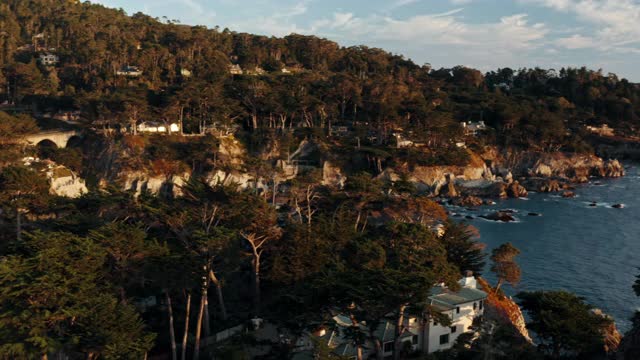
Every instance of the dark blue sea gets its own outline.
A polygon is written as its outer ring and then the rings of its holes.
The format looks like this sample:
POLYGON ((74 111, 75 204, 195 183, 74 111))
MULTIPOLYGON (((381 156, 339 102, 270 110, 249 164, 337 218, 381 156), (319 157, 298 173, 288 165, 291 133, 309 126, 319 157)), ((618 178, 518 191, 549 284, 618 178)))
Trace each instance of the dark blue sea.
MULTIPOLYGON (((480 230, 481 241, 487 246, 487 253, 502 243, 511 242, 523 253, 517 258, 522 270, 522 280, 516 288, 505 288, 506 293, 512 294, 521 291, 564 289, 584 297, 586 301, 613 317, 621 332, 630 329, 630 318, 636 309, 640 309, 640 298, 635 296, 632 287, 636 275, 640 274, 640 186, 640 168, 637 164, 627 164, 627 174, 625 178, 607 180, 593 179, 592 183, 576 186, 576 198, 565 199, 556 194, 531 193, 527 199, 511 199, 498 201, 496 205, 482 207, 475 211, 452 207, 450 211, 475 218, 465 221, 480 230), (500 209, 514 209, 517 223, 502 223, 476 218, 480 215, 500 209), (617 209, 610 206, 624 203, 624 209, 617 209), (538 217, 528 216, 531 212, 543 215, 538 217), (595 207, 589 206, 593 202, 597 203, 595 207)), ((487 266, 486 276, 491 282, 496 281, 487 266)))

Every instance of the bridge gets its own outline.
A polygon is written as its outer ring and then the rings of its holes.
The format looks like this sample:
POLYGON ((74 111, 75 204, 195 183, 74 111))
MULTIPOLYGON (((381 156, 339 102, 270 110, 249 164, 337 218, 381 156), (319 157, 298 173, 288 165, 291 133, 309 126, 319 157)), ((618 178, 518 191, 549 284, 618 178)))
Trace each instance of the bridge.
POLYGON ((44 142, 50 142, 54 144, 59 148, 65 148, 68 144, 69 140, 74 137, 80 137, 80 133, 76 131, 69 131, 60 130, 56 131, 47 131, 34 134, 28 135, 24 137, 24 142, 29 145, 38 145, 44 142))

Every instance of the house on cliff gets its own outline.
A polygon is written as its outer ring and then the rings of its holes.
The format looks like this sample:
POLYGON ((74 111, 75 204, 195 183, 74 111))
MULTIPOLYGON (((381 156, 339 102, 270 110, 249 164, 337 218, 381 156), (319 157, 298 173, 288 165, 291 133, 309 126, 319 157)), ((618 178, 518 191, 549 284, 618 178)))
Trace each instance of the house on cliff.
MULTIPOLYGON (((360 322, 356 325, 362 333, 374 335, 375 339, 379 340, 383 358, 391 357, 396 350, 404 352, 428 354, 450 349, 461 334, 474 333, 473 322, 483 315, 487 293, 479 289, 477 282, 472 274, 467 274, 460 282, 460 289, 456 291, 449 290, 445 285, 434 286, 428 299, 430 307, 451 318, 451 325, 445 326, 438 322, 426 312, 419 314, 406 313, 400 335, 401 349, 396 349, 395 339, 396 329, 395 320, 392 314, 378 322, 375 329, 370 329, 365 322, 360 322)), ((332 319, 331 323, 301 337, 295 342, 295 348, 299 356, 293 356, 297 359, 303 359, 312 351, 316 342, 320 341, 329 347, 334 354, 348 358, 355 358, 357 354, 357 348, 348 334, 353 328, 353 323, 349 317, 343 314, 337 314, 332 319)), ((376 345, 369 338, 362 347, 363 358, 368 358, 376 355, 376 345)))

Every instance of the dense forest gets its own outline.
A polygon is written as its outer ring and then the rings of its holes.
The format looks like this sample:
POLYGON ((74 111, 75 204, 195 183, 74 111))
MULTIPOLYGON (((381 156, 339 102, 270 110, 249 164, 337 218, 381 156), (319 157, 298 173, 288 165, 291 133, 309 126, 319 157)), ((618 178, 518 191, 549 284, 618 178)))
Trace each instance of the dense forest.
MULTIPOLYGON (((640 86, 613 75, 585 69, 500 69, 485 74, 467 67, 435 69, 373 47, 342 47, 330 40, 293 34, 280 39, 190 25, 73 0, 0 0, 0 359, 127 359, 246 358, 285 359, 297 356, 290 339, 330 326, 334 314, 348 314, 353 324, 347 333, 357 358, 369 340, 379 345, 381 339, 358 324, 376 324, 384 318, 401 325, 405 316, 416 313, 448 322, 426 299, 434 285, 442 283, 456 290, 458 280, 470 271, 479 277, 490 270, 498 281, 485 287, 495 304, 512 303, 501 288, 519 282, 518 249, 508 243, 486 255, 474 228, 448 219, 446 208, 417 188, 405 172, 391 183, 378 176, 389 167, 482 165, 477 154, 488 147, 544 153, 594 154, 597 142, 586 126, 609 125, 622 140, 640 136, 640 86), (51 193, 45 162, 24 163, 27 158, 43 158, 87 179, 88 193, 73 199, 51 193), (117 167, 119 173, 146 172, 162 178, 172 188, 161 194, 125 189, 108 173, 117 167), (42 131, 63 129, 83 134, 74 147, 26 146, 22 137, 42 131), (216 334, 259 319, 275 327, 290 340, 273 343, 248 330, 217 342, 216 334), (320 162, 333 162, 349 175, 342 187, 325 185, 320 162), (211 172, 242 172, 252 175, 247 187, 210 179, 211 172), (312 169, 286 179, 277 164, 297 157, 312 169), (142 123, 179 124, 176 133, 161 135, 137 134, 142 123), (460 122, 485 122, 481 137, 468 134, 460 122), (228 150, 235 145, 245 150, 234 154, 228 150), (188 173, 180 184, 169 181, 188 173), (64 121, 53 117, 66 113, 64 121), (401 142, 422 145, 404 147, 401 142)), ((474 326, 475 337, 462 337, 450 352, 428 355, 428 359, 605 359, 614 353, 603 334, 612 326, 611 318, 595 315, 592 306, 566 292, 525 292, 515 296, 537 337, 535 346, 507 322, 491 319, 474 326)), ((640 319, 623 341, 620 355, 631 360, 640 352, 640 319)), ((316 342, 310 359, 341 359, 322 341, 316 342)), ((402 327, 397 326, 392 341, 401 349, 402 327)), ((394 358, 427 356, 397 350, 394 358)), ((640 295, 640 279, 633 289, 640 295)))

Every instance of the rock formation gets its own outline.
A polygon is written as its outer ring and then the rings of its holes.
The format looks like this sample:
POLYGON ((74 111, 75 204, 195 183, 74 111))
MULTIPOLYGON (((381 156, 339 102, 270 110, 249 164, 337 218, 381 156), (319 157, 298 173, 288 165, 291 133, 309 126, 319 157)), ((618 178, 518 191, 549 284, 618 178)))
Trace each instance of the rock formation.
POLYGON ((478 278, 478 283, 483 291, 485 291, 488 295, 486 302, 485 315, 487 319, 495 320, 499 323, 512 327, 514 331, 529 343, 532 343, 522 312, 518 305, 511 299, 501 294, 497 294, 494 288, 490 286, 488 282, 482 278, 478 278))

